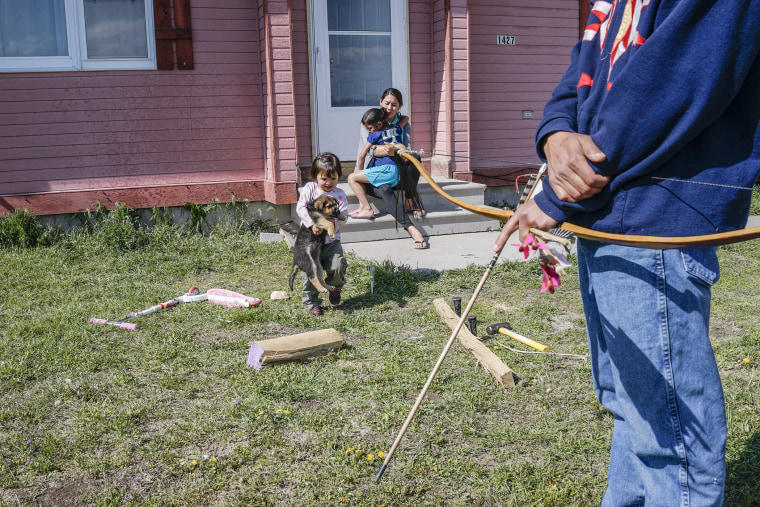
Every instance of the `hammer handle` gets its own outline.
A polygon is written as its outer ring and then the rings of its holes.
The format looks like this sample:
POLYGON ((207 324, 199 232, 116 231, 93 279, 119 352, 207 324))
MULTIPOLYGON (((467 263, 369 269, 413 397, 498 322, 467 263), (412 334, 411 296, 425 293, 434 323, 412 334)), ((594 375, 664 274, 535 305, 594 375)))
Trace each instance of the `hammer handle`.
POLYGON ((546 351, 548 347, 540 343, 534 341, 528 338, 501 327, 499 330, 500 333, 509 336, 514 339, 518 341, 536 349, 542 352, 546 351))

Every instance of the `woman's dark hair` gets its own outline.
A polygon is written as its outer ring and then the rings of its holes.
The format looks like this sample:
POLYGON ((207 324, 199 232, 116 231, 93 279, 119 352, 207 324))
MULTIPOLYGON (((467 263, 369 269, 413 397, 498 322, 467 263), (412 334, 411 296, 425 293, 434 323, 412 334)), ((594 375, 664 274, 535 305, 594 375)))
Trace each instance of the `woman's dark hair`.
POLYGON ((332 153, 324 152, 317 155, 312 164, 310 172, 311 181, 315 181, 321 172, 325 172, 328 177, 337 176, 339 179, 342 175, 341 163, 338 157, 332 153))
POLYGON ((398 100, 399 104, 403 105, 403 100, 401 92, 397 89, 393 88, 387 88, 381 95, 381 96, 380 100, 382 101, 386 96, 391 95, 395 97, 398 100))
POLYGON ((385 111, 381 108, 372 108, 364 113, 361 121, 362 125, 374 125, 378 123, 382 123, 385 127, 387 124, 386 115, 385 111))

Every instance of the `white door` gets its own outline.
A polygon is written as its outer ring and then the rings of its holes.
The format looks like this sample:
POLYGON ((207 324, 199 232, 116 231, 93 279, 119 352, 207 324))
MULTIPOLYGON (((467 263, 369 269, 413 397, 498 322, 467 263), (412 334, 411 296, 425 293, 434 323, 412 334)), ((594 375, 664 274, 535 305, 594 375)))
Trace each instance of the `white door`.
POLYGON ((401 90, 405 102, 402 112, 408 111, 408 59, 407 36, 407 0, 310 0, 311 9, 312 65, 312 94, 314 98, 315 148, 317 153, 327 151, 334 153, 343 161, 354 161, 358 150, 360 121, 365 111, 371 107, 379 107, 381 93, 390 86, 401 90))

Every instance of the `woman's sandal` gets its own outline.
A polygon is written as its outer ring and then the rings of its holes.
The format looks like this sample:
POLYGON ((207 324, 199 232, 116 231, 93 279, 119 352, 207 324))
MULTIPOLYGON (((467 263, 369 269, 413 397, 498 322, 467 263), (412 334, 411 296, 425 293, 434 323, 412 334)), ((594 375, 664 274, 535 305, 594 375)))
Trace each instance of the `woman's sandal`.
POLYGON ((375 216, 374 213, 369 215, 363 215, 358 213, 358 209, 353 211, 348 214, 350 218, 359 219, 374 220, 375 216))
POLYGON ((405 213, 410 214, 416 218, 422 218, 426 216, 426 210, 423 208, 418 208, 414 207, 414 201, 411 199, 407 199, 404 209, 405 213))
POLYGON ((426 240, 421 240, 423 241, 414 241, 414 249, 428 249, 429 245, 426 240))

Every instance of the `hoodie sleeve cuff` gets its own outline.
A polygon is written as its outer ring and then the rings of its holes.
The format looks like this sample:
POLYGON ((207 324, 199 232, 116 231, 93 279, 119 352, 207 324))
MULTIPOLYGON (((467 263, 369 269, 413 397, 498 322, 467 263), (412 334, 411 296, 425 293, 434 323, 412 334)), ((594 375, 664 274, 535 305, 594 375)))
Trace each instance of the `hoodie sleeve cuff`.
POLYGON ((545 162, 546 158, 543 148, 547 137, 551 134, 559 131, 572 132, 576 132, 576 127, 574 122, 566 118, 561 117, 549 121, 541 126, 537 132, 535 137, 537 153, 540 159, 545 162))
POLYGON ((534 197, 534 199, 539 208, 551 218, 561 223, 566 221, 569 219, 569 215, 554 202, 560 202, 556 196, 548 185, 544 185, 543 191, 534 197))

